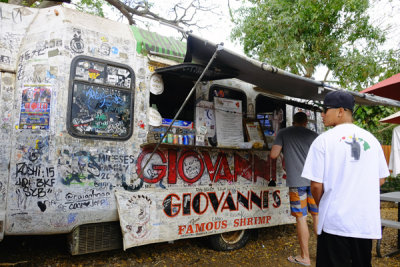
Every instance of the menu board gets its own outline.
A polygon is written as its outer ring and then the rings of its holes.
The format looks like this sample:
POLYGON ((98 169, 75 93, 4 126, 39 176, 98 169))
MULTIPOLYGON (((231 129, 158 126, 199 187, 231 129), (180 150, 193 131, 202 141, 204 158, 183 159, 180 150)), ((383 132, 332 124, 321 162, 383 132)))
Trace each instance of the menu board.
POLYGON ((238 147, 240 143, 244 142, 243 132, 242 115, 242 103, 240 100, 236 100, 224 98, 214 97, 215 116, 216 122, 216 129, 218 146, 227 147, 238 147))
POLYGON ((266 143, 265 138, 260 121, 256 119, 245 119, 244 121, 246 133, 247 135, 248 141, 261 141, 264 143, 266 143))

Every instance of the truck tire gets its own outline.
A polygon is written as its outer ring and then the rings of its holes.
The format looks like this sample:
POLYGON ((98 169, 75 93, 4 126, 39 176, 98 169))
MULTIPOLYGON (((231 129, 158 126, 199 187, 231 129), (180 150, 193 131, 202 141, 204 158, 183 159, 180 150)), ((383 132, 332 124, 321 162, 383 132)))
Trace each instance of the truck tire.
POLYGON ((209 236, 207 240, 208 240, 209 246, 215 250, 220 251, 228 251, 237 249, 241 248, 246 245, 246 244, 249 240, 251 236, 251 231, 249 230, 240 230, 236 231, 228 232, 225 233, 209 236))

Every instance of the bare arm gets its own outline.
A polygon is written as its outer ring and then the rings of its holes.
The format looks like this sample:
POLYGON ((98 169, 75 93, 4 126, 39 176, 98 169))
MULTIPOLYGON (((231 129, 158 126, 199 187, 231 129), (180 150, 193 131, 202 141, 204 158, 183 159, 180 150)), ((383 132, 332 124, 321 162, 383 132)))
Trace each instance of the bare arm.
POLYGON ((311 192, 315 201, 318 207, 320 202, 322 196, 324 192, 323 185, 322 183, 318 183, 318 182, 311 181, 311 192))
POLYGON ((277 145, 273 145, 271 149, 270 156, 270 158, 275 159, 277 159, 282 149, 282 146, 277 145))
POLYGON ((380 186, 382 186, 385 182, 386 178, 380 178, 380 186))

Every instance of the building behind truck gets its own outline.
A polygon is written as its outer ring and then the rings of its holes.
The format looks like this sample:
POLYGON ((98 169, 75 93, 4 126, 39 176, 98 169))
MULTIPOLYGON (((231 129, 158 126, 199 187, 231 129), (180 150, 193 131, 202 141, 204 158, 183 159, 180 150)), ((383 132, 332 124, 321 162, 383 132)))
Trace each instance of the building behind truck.
MULTIPOLYGON (((290 213, 288 191, 285 185, 284 159, 269 160, 269 149, 277 130, 291 123, 293 113, 301 109, 309 115, 311 129, 322 132, 322 123, 314 105, 295 101, 287 96, 298 97, 318 88, 317 100, 323 98, 320 84, 261 64, 253 71, 258 62, 222 50, 200 83, 195 83, 203 71, 215 46, 195 36, 189 36, 188 44, 134 27, 97 17, 59 6, 45 9, 35 9, 0 3, 0 95, 1 99, 0 120, 0 240, 9 235, 32 235, 69 234, 71 254, 80 254, 122 247, 126 248, 152 243, 209 235, 211 245, 216 249, 228 250, 243 247, 250 235, 249 229, 293 223, 290 213), (180 107, 195 84, 195 90, 170 130, 166 132, 180 107)), ((372 100, 358 95, 361 104, 372 100)))

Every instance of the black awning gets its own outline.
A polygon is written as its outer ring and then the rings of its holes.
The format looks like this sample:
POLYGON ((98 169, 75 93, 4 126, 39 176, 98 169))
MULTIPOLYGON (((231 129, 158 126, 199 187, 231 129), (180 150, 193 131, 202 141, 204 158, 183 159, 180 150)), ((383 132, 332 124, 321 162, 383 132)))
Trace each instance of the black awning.
MULTIPOLYGON (((315 101, 323 101, 325 95, 330 91, 341 90, 337 88, 332 87, 321 82, 296 75, 258 61, 225 49, 219 51, 216 58, 211 66, 216 69, 228 72, 234 71, 238 74, 235 78, 252 84, 258 87, 257 91, 265 90, 266 93, 274 92, 286 96, 315 101)), ((216 49, 216 45, 206 40, 189 33, 187 44, 187 50, 184 62, 189 62, 198 63, 202 65, 206 65, 212 56, 216 49)), ((365 94, 353 91, 346 91, 354 95, 357 104, 366 105, 387 105, 400 107, 400 101, 374 96, 369 94, 365 94)))
MULTIPOLYGON (((165 75, 169 75, 178 76, 184 79, 197 80, 206 67, 200 64, 190 63, 184 63, 182 64, 176 65, 163 68, 159 68, 155 70, 158 74, 165 75)), ((226 67, 222 69, 214 67, 210 67, 205 74, 202 79, 203 81, 216 80, 223 79, 234 78, 238 76, 238 72, 233 70, 226 67)))

